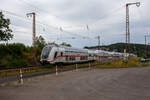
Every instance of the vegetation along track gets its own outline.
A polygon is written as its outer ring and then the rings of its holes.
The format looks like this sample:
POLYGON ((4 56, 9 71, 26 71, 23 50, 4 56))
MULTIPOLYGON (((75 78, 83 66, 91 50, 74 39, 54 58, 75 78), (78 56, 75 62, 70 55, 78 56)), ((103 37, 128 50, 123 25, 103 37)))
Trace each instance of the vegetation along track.
MULTIPOLYGON (((2 83, 6 83, 19 80, 20 76, 20 69, 23 75, 23 79, 27 78, 31 78, 31 77, 43 75, 52 74, 56 73, 56 65, 51 65, 51 67, 44 66, 32 67, 20 68, 10 69, 0 70, 0 84, 2 83)), ((95 68, 93 67, 101 64, 103 63, 93 62, 92 63, 90 62, 88 63, 79 64, 63 65, 65 66, 61 65, 57 65, 57 71, 58 73, 68 71, 74 70, 87 68, 90 69, 95 68)))
MULTIPOLYGON (((135 59, 131 59, 126 63, 121 60, 117 61, 112 61, 98 62, 94 61, 96 62, 91 62, 78 64, 62 65, 57 65, 57 73, 63 72, 66 71, 70 71, 78 69, 84 69, 85 67, 85 69, 89 68, 87 69, 102 68, 119 68, 136 67, 149 66, 150 64, 150 62, 141 63, 139 60, 141 58, 133 58, 135 59)), ((28 78, 36 76, 44 75, 48 74, 52 74, 56 73, 56 65, 46 65, 44 66, 30 67, 22 68, 10 69, 4 70, 0 70, 0 83, 4 83, 13 81, 17 81, 20 77, 20 70, 21 70, 23 75, 23 79, 26 78, 28 78)))

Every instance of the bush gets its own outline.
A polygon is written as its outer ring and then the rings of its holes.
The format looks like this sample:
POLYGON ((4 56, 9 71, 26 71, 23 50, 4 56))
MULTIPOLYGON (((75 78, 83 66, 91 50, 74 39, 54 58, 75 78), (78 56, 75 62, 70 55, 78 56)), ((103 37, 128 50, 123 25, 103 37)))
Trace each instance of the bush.
POLYGON ((13 61, 12 59, 11 66, 18 67, 24 67, 28 65, 28 62, 24 60, 22 60, 14 59, 13 61))
POLYGON ((32 52, 31 54, 32 50, 32 47, 28 47, 27 45, 27 47, 23 44, 18 43, 15 43, 11 44, 0 44, 0 68, 4 68, 17 67, 21 67, 31 65, 30 62, 31 64, 32 52))

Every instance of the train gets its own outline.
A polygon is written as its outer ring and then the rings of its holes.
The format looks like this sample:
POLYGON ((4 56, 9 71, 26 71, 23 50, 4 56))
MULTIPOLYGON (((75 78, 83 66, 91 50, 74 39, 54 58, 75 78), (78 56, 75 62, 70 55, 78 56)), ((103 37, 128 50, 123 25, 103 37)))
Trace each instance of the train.
MULTIPOLYGON (((114 52, 110 52, 102 50, 96 50, 82 49, 70 47, 54 45, 46 45, 43 49, 41 54, 41 58, 40 62, 43 64, 47 63, 50 64, 55 64, 62 63, 66 64, 71 63, 78 63, 94 61, 103 61, 118 60, 123 59, 127 56, 130 56, 128 55, 130 54, 124 53, 114 52)), ((131 56, 135 57, 137 55, 131 54, 130 55, 131 56)))

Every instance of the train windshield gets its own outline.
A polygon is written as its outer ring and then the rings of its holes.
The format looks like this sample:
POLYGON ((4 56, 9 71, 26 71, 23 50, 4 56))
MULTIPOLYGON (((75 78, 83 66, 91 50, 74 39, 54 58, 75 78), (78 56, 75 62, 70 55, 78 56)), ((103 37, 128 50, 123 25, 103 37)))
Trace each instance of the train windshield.
POLYGON ((51 50, 51 47, 44 47, 42 53, 42 59, 44 59, 48 58, 49 54, 51 50))

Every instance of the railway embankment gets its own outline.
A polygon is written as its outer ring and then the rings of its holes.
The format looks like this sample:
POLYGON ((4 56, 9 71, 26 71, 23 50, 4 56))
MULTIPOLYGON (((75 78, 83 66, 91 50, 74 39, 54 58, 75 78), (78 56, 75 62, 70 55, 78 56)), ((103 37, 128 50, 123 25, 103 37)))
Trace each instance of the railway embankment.
POLYGON ((141 62, 140 60, 141 58, 136 57, 138 58, 133 58, 128 60, 128 61, 121 60, 117 61, 108 62, 101 65, 96 66, 96 68, 126 68, 139 67, 146 67, 150 66, 150 62, 149 61, 147 62, 141 62))
POLYGON ((125 68, 142 67, 146 67, 150 66, 150 62, 140 62, 140 58, 135 58, 131 59, 126 62, 122 60, 117 61, 101 62, 99 61, 95 62, 91 62, 79 64, 63 65, 53 65, 53 66, 51 65, 36 67, 23 68, 15 69, 0 70, 0 83, 4 83, 8 82, 7 83, 12 81, 16 81, 20 80, 20 71, 22 72, 21 75, 22 73, 22 78, 24 79, 33 77, 38 76, 40 76, 50 74, 58 74, 62 72, 71 71, 77 71, 83 69, 83 70, 88 69, 88 70, 90 69, 94 69, 99 68, 97 69, 102 69, 106 68, 104 69, 117 68, 125 68))

